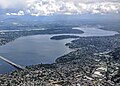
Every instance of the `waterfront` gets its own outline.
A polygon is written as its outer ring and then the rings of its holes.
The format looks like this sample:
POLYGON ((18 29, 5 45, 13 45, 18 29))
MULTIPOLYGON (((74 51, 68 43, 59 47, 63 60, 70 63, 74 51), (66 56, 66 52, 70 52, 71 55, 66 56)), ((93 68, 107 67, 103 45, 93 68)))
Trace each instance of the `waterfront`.
MULTIPOLYGON (((57 58, 72 51, 72 50, 65 46, 65 43, 67 43, 74 39, 55 40, 50 40, 51 37, 55 35, 34 35, 32 36, 27 36, 19 38, 14 41, 0 47, 0 55, 1 55, 16 63, 24 66, 29 65, 31 65, 43 63, 53 63, 55 60, 57 58)), ((73 35, 77 35, 81 37, 96 36, 111 36, 119 33, 115 32, 116 31, 108 31, 100 29, 94 28, 72 28, 74 29, 78 29, 83 31, 85 33, 81 34, 70 34, 73 35)), ((12 71, 15 68, 13 68, 6 63, 0 60, 1 64, 0 65, 0 73, 4 73, 12 71)), ((56 35, 60 35, 62 34, 58 34, 56 35)), ((63 35, 67 35, 69 34, 65 34, 63 35)))

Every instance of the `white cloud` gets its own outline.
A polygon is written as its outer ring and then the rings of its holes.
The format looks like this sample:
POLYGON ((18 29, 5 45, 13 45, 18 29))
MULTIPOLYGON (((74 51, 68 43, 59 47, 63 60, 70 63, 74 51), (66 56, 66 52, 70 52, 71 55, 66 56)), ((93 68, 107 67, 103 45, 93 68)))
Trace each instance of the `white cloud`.
POLYGON ((11 16, 9 15, 19 16, 23 16, 24 14, 24 12, 20 10, 18 13, 6 13, 6 15, 11 16))
POLYGON ((75 1, 68 1, 62 2, 64 1, 49 0, 50 1, 46 0, 43 0, 39 1, 35 0, 37 1, 30 3, 29 1, 28 4, 27 9, 29 9, 29 10, 28 14, 32 13, 32 15, 37 15, 37 16, 41 15, 45 15, 58 14, 74 14, 89 13, 102 13, 100 14, 109 13, 119 13, 120 11, 120 3, 118 2, 101 2, 87 3, 83 3, 79 2, 75 3, 75 1))
POLYGON ((6 13, 6 15, 10 16, 11 14, 10 13, 6 13))
MULTIPOLYGON (((26 14, 35 16, 44 15, 62 14, 70 15, 73 14, 91 13, 94 14, 98 13, 102 14, 111 13, 120 13, 120 1, 118 0, 96 0, 98 1, 94 0, 23 0, 25 1, 19 0, 4 0, 2 1, 0 0, 0 7, 5 8, 3 9, 8 8, 20 8, 22 9, 18 12, 14 13, 10 13, 10 15, 22 15, 26 14)), ((5 15, 9 15, 8 13, 5 15)))
POLYGON ((24 12, 20 10, 17 14, 20 16, 24 15, 24 12))

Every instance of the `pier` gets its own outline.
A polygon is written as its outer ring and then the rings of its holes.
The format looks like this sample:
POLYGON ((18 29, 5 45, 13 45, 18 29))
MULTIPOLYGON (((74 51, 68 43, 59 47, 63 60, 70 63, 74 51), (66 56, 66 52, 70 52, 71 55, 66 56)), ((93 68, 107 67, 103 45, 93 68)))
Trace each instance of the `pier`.
POLYGON ((0 55, 0 59, 4 60, 6 62, 14 67, 19 70, 25 70, 26 68, 13 62, 1 56, 0 55))

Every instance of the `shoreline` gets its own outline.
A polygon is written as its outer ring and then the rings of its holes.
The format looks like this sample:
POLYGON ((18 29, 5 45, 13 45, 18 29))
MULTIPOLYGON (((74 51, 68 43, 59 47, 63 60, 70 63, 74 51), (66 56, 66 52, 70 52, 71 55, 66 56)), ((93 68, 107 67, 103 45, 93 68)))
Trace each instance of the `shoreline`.
MULTIPOLYGON (((64 46, 68 47, 68 45, 66 45, 67 43, 66 42, 64 46)), ((71 42, 77 39, 71 39, 71 42)), ((57 35, 57 34, 53 34, 53 35, 57 35)), ((70 49, 74 49, 69 47, 70 49)), ((65 55, 61 55, 61 57, 65 55)), ((58 59, 59 57, 56 58, 58 59)), ((73 50, 74 52, 75 50, 73 50)), ((55 60, 57 60, 55 59, 55 60)), ((49 35, 49 34, 48 34, 49 35)), ((52 34, 51 35, 52 35, 52 34)), ((63 35, 64 35, 64 34, 63 35)), ((24 36, 25 37, 25 36, 24 36)), ((71 51, 72 52, 72 51, 71 51)), ((69 53, 70 53, 70 52, 69 53)))
POLYGON ((62 56, 57 58, 55 63, 47 64, 39 64, 26 66, 26 68, 29 70, 20 71, 16 70, 12 72, 5 74, 0 74, 0 84, 1 86, 6 84, 7 85, 14 85, 12 86, 22 85, 31 86, 29 85, 40 86, 70 86, 79 85, 86 86, 86 84, 88 85, 95 86, 102 85, 100 86, 105 86, 107 81, 107 84, 114 86, 120 83, 119 80, 119 75, 120 57, 119 59, 120 53, 120 34, 116 34, 118 35, 110 36, 105 36, 99 37, 101 36, 91 37, 80 37, 79 39, 73 40, 72 41, 72 42, 68 44, 69 48, 73 48, 74 49, 78 48, 78 49, 62 56))

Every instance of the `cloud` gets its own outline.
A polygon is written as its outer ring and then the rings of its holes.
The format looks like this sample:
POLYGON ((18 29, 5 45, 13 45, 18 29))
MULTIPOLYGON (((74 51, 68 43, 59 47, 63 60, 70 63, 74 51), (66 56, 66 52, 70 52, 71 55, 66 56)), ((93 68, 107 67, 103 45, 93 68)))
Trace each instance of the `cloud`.
POLYGON ((69 1, 71 0, 67 1, 68 0, 64 1, 64 0, 62 1, 58 0, 60 1, 52 0, 40 0, 42 1, 35 0, 37 1, 30 3, 32 2, 28 2, 27 9, 29 9, 28 12, 28 14, 36 15, 37 16, 42 15, 46 15, 61 14, 68 14, 68 15, 72 14, 76 14, 91 13, 93 14, 98 13, 102 14, 111 13, 119 13, 120 11, 120 3, 118 2, 102 2, 102 0, 99 0, 99 2, 95 2, 94 0, 91 0, 93 2, 89 2, 90 0, 87 0, 87 2, 83 1, 82 3, 82 0, 76 0, 72 1, 74 0, 69 1))
POLYGON ((120 13, 120 1, 118 0, 96 0, 98 1, 94 0, 23 0, 25 1, 21 0, 2 0, 4 1, 0 1, 0 7, 4 9, 12 8, 15 9, 19 9, 17 8, 21 9, 19 10, 15 13, 9 13, 9 15, 24 15, 24 14, 36 16, 45 15, 63 14, 69 15, 76 14, 90 13, 93 14, 100 13, 98 14, 114 13, 120 13))
MULTIPOLYGON (((63 0, 61 1, 68 2, 69 1, 77 3, 92 3, 105 2, 120 2, 119 0, 63 0)), ((56 0, 58 1, 60 0, 56 0)))
POLYGON ((37 2, 43 3, 41 2, 46 3, 50 4, 48 3, 51 2, 51 3, 54 2, 58 3, 57 2, 59 3, 60 2, 66 3, 70 2, 77 3, 93 3, 106 2, 120 2, 119 0, 0 0, 0 8, 4 9, 13 8, 22 8, 27 6, 29 2, 31 4, 37 2))
POLYGON ((0 0, 0 8, 5 9, 14 8, 15 9, 24 8, 25 7, 27 3, 26 4, 26 0, 0 0))
POLYGON ((9 16, 10 15, 19 16, 23 16, 24 14, 24 12, 20 10, 18 13, 7 13, 5 14, 9 16))

